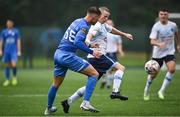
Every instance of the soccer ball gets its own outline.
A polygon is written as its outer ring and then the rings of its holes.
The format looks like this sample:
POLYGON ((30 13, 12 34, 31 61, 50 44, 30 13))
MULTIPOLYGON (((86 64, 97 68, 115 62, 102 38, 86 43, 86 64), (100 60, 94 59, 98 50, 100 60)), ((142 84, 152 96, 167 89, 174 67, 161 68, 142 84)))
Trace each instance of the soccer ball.
POLYGON ((146 72, 149 74, 153 74, 157 73, 160 69, 160 66, 157 61, 153 60, 150 60, 145 63, 145 67, 144 67, 146 72))

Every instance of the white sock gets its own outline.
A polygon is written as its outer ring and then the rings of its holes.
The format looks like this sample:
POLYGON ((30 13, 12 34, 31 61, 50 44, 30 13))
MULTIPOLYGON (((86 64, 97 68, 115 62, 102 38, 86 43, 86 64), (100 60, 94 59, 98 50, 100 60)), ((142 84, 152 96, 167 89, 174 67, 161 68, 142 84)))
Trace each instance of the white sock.
POLYGON ((113 86, 113 92, 118 92, 119 90, 120 85, 121 87, 121 82, 124 72, 120 70, 117 70, 114 75, 113 86))
POLYGON ((150 87, 152 83, 153 80, 151 76, 152 75, 148 75, 146 85, 144 91, 145 95, 148 95, 150 91, 150 87))
POLYGON ((85 89, 86 87, 85 86, 80 88, 73 94, 73 95, 68 98, 68 104, 70 105, 80 98, 84 95, 85 89))
POLYGON ((107 81, 106 77, 108 76, 106 74, 101 77, 102 81, 102 83, 106 83, 107 81))
POLYGON ((112 85, 113 77, 113 73, 108 73, 107 76, 107 86, 111 86, 112 85))
POLYGON ((172 80, 173 74, 169 72, 167 72, 162 85, 160 91, 160 92, 164 93, 166 88, 167 88, 171 80, 172 80))

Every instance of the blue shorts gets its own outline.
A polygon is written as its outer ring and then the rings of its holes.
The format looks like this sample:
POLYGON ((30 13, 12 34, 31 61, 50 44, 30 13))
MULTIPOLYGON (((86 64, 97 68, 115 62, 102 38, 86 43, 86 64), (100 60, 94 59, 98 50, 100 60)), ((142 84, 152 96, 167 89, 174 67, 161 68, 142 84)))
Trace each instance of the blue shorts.
POLYGON ((18 59, 17 52, 13 52, 9 53, 4 53, 2 60, 2 61, 6 63, 9 62, 13 62, 11 61, 16 62, 17 62, 18 59))
POLYGON ((109 70, 117 64, 116 62, 107 56, 106 55, 102 55, 100 58, 89 58, 87 59, 90 64, 99 72, 97 73, 106 73, 107 70, 109 70))
POLYGON ((117 61, 117 53, 115 52, 113 53, 107 53, 106 55, 110 58, 115 61, 117 61))
POLYGON ((57 49, 54 55, 54 77, 61 76, 61 77, 65 77, 67 70, 69 69, 76 72, 80 72, 81 71, 89 66, 89 63, 85 60, 81 58, 76 55, 75 54, 75 53, 68 52, 57 49))

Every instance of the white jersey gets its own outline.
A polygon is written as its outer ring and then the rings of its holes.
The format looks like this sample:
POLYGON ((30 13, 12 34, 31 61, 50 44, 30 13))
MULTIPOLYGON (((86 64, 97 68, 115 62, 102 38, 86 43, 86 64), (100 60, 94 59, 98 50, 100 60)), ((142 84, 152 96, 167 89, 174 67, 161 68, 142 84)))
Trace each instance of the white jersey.
MULTIPOLYGON (((92 44, 93 43, 97 43, 99 46, 99 50, 103 53, 101 54, 106 54, 107 44, 107 33, 112 31, 112 27, 110 25, 106 24, 107 23, 102 24, 99 22, 97 22, 93 27, 92 25, 89 31, 89 34, 90 32, 93 36, 93 38, 92 38, 90 43, 92 44)), ((89 54, 88 57, 88 58, 92 58, 93 56, 89 54)))
POLYGON ((107 48, 106 52, 109 53, 116 53, 117 52, 119 47, 118 48, 119 44, 122 44, 122 40, 121 36, 112 34, 113 33, 108 33, 107 36, 107 48))
POLYGON ((160 42, 165 42, 166 45, 165 48, 162 49, 157 46, 153 46, 153 50, 152 57, 155 58, 161 58, 166 56, 167 55, 174 55, 175 51, 174 42, 175 31, 176 32, 178 31, 176 23, 169 21, 168 22, 166 25, 164 25, 159 21, 156 23, 155 23, 152 29, 151 33, 149 37, 151 39, 156 39, 160 42))

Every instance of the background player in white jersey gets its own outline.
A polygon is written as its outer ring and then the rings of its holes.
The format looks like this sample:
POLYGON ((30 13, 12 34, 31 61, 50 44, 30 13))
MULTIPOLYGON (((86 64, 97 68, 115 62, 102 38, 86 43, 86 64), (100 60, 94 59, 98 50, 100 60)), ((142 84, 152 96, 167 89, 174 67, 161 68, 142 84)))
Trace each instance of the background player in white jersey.
MULTIPOLYGON (((119 91, 125 68, 124 66, 119 63, 114 61, 107 56, 106 57, 107 39, 107 33, 110 32, 114 34, 123 36, 130 40, 133 40, 133 38, 131 34, 126 33, 122 32, 111 26, 105 23, 108 20, 110 13, 109 9, 105 7, 100 7, 101 15, 96 24, 90 28, 89 32, 87 35, 86 39, 86 43, 92 45, 98 45, 98 47, 96 48, 91 48, 94 49, 99 49, 100 52, 104 54, 99 58, 96 58, 93 56, 89 54, 87 59, 90 64, 97 70, 99 74, 99 78, 98 79, 108 70, 112 68, 116 69, 116 71, 114 75, 113 90, 110 96, 111 99, 117 99, 124 100, 128 100, 128 97, 124 96, 121 95, 119 91)), ((62 102, 63 109, 65 113, 68 113, 69 107, 72 103, 81 97, 82 97, 86 88, 85 86, 80 88, 74 93, 74 94, 67 99, 63 101, 62 102)))
MULTIPOLYGON (((124 52, 122 48, 123 48, 122 43, 122 39, 120 35, 115 35, 111 33, 107 33, 107 47, 106 51, 107 53, 106 55, 115 61, 117 61, 117 59, 120 55, 122 57, 124 56, 124 52)), ((108 70, 106 74, 102 76, 103 78, 102 77, 102 82, 100 87, 101 89, 105 87, 106 85, 108 89, 111 87, 114 76, 113 77, 114 73, 114 70, 108 70)), ((110 19, 106 21, 107 24, 114 27, 114 22, 110 19)))
MULTIPOLYGON (((174 37, 176 39, 177 47, 178 52, 180 52, 180 42, 178 34, 178 31, 176 23, 173 22, 168 20, 168 11, 164 9, 163 9, 159 11, 159 21, 155 23, 153 27, 150 35, 151 45, 153 45, 153 48, 152 59, 157 61, 161 67, 162 66, 164 61, 167 67, 167 72, 164 79, 163 83, 159 91, 158 92, 158 96, 160 99, 164 99, 164 96, 165 90, 168 86, 170 82, 172 79, 173 75, 175 72, 175 71, 176 62, 174 54, 175 52, 174 37)), ((150 98, 150 87, 154 78, 157 76, 157 72, 156 74, 148 75, 146 85, 144 91, 144 100, 149 100, 150 98)))

